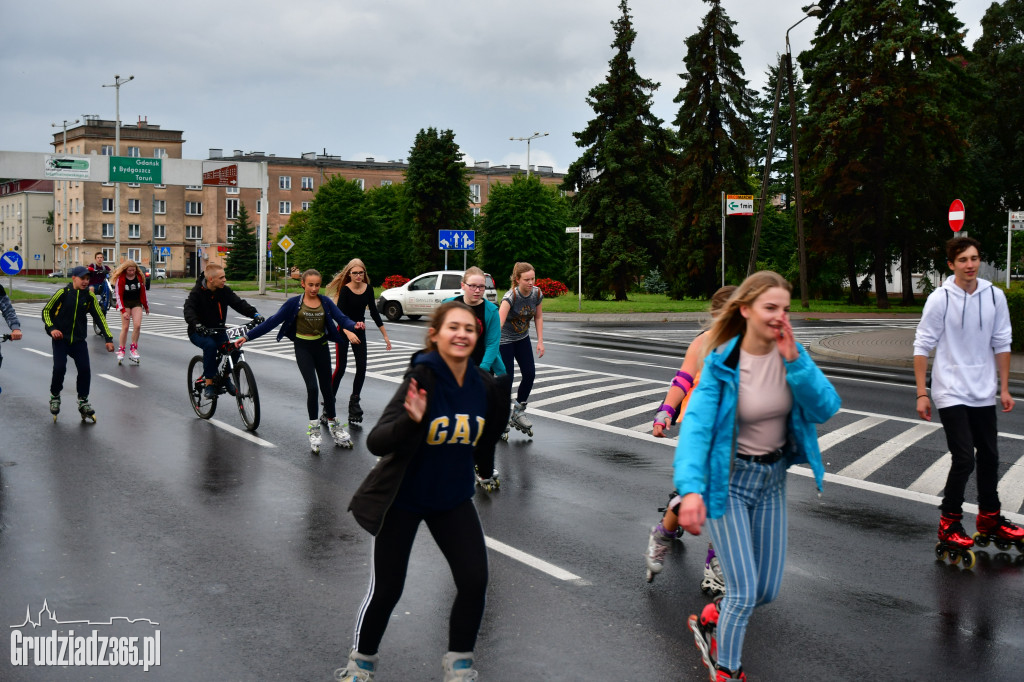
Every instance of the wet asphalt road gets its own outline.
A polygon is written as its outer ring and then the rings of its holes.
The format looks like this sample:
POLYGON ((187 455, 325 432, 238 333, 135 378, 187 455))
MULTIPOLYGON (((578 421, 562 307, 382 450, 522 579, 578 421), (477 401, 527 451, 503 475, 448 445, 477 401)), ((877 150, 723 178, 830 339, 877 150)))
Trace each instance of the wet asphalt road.
MULTIPOLYGON (((395 385, 395 375, 373 361, 363 396, 368 423, 352 429, 356 449, 308 453, 301 381, 283 344, 258 342, 246 347, 259 385, 264 410, 257 443, 242 436, 237 414, 223 403, 213 418, 236 432, 196 418, 185 399, 185 366, 194 349, 173 331, 183 292, 155 287, 153 314, 144 321, 141 367, 121 367, 92 339, 93 390, 99 423, 84 426, 71 411, 68 388, 64 412, 55 425, 45 409, 50 360, 29 350, 50 351, 37 316, 21 315, 26 339, 4 345, 0 376, 0 612, 11 626, 37 619, 45 601, 57 620, 113 623, 10 627, 29 636, 70 629, 145 637, 160 633, 160 664, 145 672, 138 667, 12 666, 11 639, 0 659, 0 680, 326 680, 343 659, 368 578, 369 539, 346 511, 349 498, 374 461, 361 442, 395 385)), ((645 378, 665 385, 680 360, 663 348, 638 356, 634 343, 581 346, 572 325, 548 323, 544 365, 618 377, 610 385, 636 384, 537 408, 533 440, 516 433, 498 450, 503 489, 476 499, 487 536, 505 545, 492 547, 488 606, 477 650, 481 680, 706 680, 684 620, 706 602, 697 588, 704 556, 704 539, 688 537, 676 546, 663 574, 647 585, 640 553, 670 486, 672 448, 628 432, 629 422, 601 423, 622 405, 597 406, 609 392, 642 392, 645 378), (567 417, 570 403, 589 408, 567 417), (516 560, 504 546, 527 554, 516 560)), ((830 483, 820 499, 809 477, 796 470, 789 477, 790 542, 781 598, 753 615, 743 659, 751 682, 804 679, 1019 679, 1024 650, 1019 604, 1024 594, 1024 567, 1014 551, 1009 558, 983 551, 971 573, 933 560, 935 508, 923 494, 906 493, 943 449, 941 433, 924 436, 865 479, 871 486, 830 483)), ((453 594, 449 571, 425 531, 414 548, 407 585, 384 640, 378 682, 440 679, 439 661, 446 648, 446 616, 453 594)), ((912 418, 913 388, 898 380, 834 375, 846 410, 912 418)), ((836 474, 914 425, 891 420, 845 438, 826 451, 829 471, 836 474)), ((423 334, 422 322, 387 325, 398 346, 387 359, 399 366, 423 334)), ((1005 473, 1019 457, 1022 414, 1000 420, 1005 473)), ((822 429, 823 438, 866 417, 845 411, 822 429)), ((262 302, 260 312, 271 313, 278 303, 262 302)), ((370 329, 371 351, 381 338, 370 329)), ((560 395, 555 389, 530 401, 560 395)))

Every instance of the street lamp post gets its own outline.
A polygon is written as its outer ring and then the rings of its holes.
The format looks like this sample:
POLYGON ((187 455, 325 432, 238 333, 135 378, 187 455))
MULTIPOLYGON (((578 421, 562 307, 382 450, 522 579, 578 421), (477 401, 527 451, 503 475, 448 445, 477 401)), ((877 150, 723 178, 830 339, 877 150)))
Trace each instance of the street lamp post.
POLYGON ((530 178, 530 142, 534 139, 550 135, 546 132, 544 133, 535 132, 531 136, 525 137, 509 137, 510 141, 527 141, 527 177, 530 178))
MULTIPOLYGON (((794 168, 794 190, 796 201, 795 205, 798 246, 801 305, 805 308, 809 307, 807 294, 806 255, 803 231, 802 202, 797 141, 796 116, 791 50, 789 36, 791 30, 808 18, 824 16, 824 10, 815 3, 803 8, 805 16, 788 28, 785 34, 786 48, 784 59, 787 69, 791 122, 792 157, 794 168)), ((748 275, 753 273, 756 263, 759 238, 769 178, 781 91, 781 71, 783 59, 780 59, 771 130, 767 145, 765 168, 762 185, 761 199, 756 223, 750 261, 748 265, 748 275)))
MULTIPOLYGON (((120 86, 134 79, 134 75, 130 75, 127 79, 122 80, 119 75, 115 75, 115 83, 111 84, 105 84, 101 87, 115 87, 115 157, 120 155, 119 145, 120 139, 119 96, 119 92, 120 86)), ((115 181, 115 248, 114 259, 115 267, 120 263, 120 183, 115 181)))
MULTIPOLYGON (((67 192, 68 184, 66 179, 61 182, 63 201, 63 234, 62 238, 66 240, 68 236, 68 201, 67 192)), ((63 127, 63 140, 62 149, 64 154, 67 154, 67 139, 66 134, 69 121, 65 119, 61 124, 51 123, 51 127, 63 127)), ((70 123, 73 125, 78 124, 79 118, 70 123)))

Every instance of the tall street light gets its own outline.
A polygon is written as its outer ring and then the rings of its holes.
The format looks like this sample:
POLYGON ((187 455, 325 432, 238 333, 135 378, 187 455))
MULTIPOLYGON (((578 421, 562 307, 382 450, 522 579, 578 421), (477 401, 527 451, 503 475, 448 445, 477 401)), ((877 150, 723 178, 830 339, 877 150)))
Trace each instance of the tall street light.
MULTIPOLYGON (((67 192, 68 184, 66 179, 61 182, 63 201, 63 238, 65 241, 68 237, 68 201, 67 192)), ((51 123, 51 127, 55 128, 59 127, 63 127, 63 142, 62 149, 64 154, 67 154, 67 139, 66 134, 69 121, 65 119, 61 124, 51 123)), ((77 124, 79 120, 77 119, 70 123, 73 125, 77 124)))
MULTIPOLYGON (((120 86, 134 79, 134 75, 130 75, 127 79, 122 80, 119 75, 115 75, 115 83, 111 84, 105 84, 101 87, 115 87, 115 157, 120 155, 119 145, 120 139, 119 96, 119 92, 120 86)), ((115 251, 114 258, 115 268, 120 262, 120 183, 116 181, 115 186, 115 251)))
POLYGON ((527 177, 530 178, 530 142, 534 139, 550 135, 546 132, 544 133, 535 132, 531 136, 525 137, 509 137, 510 141, 527 141, 527 177))
POLYGON ((783 61, 786 63, 791 115, 792 154, 794 166, 794 189, 796 196, 796 219, 798 238, 800 289, 802 307, 808 308, 806 269, 806 255, 803 235, 802 200, 800 188, 796 125, 795 101, 789 31, 810 17, 822 17, 825 12, 820 6, 813 4, 803 8, 805 16, 786 30, 786 53, 780 60, 772 118, 772 123, 767 145, 764 175, 748 270, 748 275, 752 274, 756 268, 759 240, 765 206, 777 126, 781 90, 783 61))

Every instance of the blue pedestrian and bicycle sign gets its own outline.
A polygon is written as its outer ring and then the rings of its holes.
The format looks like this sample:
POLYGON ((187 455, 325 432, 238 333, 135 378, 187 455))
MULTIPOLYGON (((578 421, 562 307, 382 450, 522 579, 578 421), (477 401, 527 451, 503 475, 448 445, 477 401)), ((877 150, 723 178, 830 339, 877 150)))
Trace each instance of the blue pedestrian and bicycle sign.
POLYGON ((475 230, 439 230, 439 248, 443 250, 475 250, 475 230))
POLYGON ((22 270, 24 265, 22 257, 18 252, 13 251, 9 251, 0 256, 0 270, 9 275, 16 275, 22 270))
POLYGON ((161 257, 162 256, 167 256, 171 255, 171 247, 167 246, 163 246, 159 249, 161 257))

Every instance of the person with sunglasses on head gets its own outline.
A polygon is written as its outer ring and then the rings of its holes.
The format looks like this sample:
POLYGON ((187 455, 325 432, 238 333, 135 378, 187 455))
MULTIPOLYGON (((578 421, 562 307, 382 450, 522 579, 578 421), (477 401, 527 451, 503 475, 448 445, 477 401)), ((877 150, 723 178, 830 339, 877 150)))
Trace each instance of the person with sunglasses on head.
POLYGON ((335 369, 332 376, 332 388, 335 399, 340 386, 341 380, 346 370, 348 349, 351 343, 356 366, 348 408, 348 423, 357 424, 362 422, 363 414, 360 403, 360 393, 364 384, 367 365, 367 355, 365 325, 365 312, 368 307, 371 317, 381 333, 388 351, 393 348, 375 303, 373 290, 365 264, 359 258, 353 258, 332 280, 326 288, 327 293, 347 317, 356 323, 364 323, 354 331, 345 330, 342 342, 335 344, 335 369))

